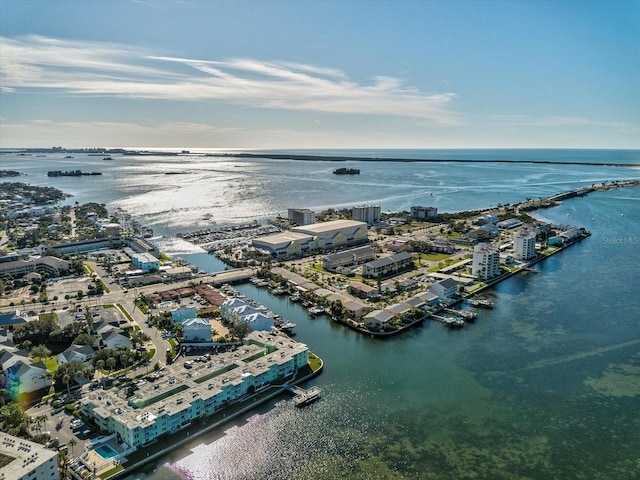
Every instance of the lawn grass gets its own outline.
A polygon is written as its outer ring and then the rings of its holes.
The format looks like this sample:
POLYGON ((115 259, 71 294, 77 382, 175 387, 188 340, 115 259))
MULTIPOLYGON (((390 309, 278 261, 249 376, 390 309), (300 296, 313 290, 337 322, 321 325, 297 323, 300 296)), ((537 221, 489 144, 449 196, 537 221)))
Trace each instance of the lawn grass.
POLYGON ((107 479, 116 474, 124 470, 124 468, 121 464, 99 475, 99 479, 100 478, 104 480, 107 479))
POLYGON ((441 261, 446 259, 450 257, 451 256, 450 254, 442 253, 422 253, 420 254, 420 258, 421 260, 430 261, 441 261))
POLYGON ((118 304, 117 305, 118 309, 126 316, 129 321, 129 322, 134 323, 134 321, 132 317, 131 316, 122 305, 118 304))
POLYGON ((53 373, 57 371, 58 367, 57 358, 56 356, 50 356, 43 360, 41 360, 45 363, 47 370, 53 373))
POLYGON ((322 364, 322 360, 314 354, 311 352, 309 352, 309 365, 312 371, 316 372, 321 368, 322 364))

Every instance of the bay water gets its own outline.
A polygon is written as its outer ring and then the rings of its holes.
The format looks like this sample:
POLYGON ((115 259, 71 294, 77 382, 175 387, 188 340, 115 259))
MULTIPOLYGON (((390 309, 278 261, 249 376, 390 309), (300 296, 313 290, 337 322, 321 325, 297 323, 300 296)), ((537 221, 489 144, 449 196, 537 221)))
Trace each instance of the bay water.
MULTIPOLYGON (((511 277, 489 292, 496 308, 480 311, 476 323, 454 332, 432 322, 385 341, 367 337, 320 317, 311 319, 299 305, 248 284, 238 286, 241 291, 298 325, 296 338, 325 360, 325 371, 310 383, 322 387, 322 400, 301 410, 277 399, 171 453, 129 478, 182 479, 631 479, 640 478, 640 236, 640 188, 634 187, 594 193, 566 201, 556 208, 535 212, 541 219, 587 227, 593 236, 536 265, 537 272, 511 277)), ((68 202, 98 201, 126 209, 162 235, 159 245, 211 272, 224 268, 215 259, 176 239, 174 233, 212 225, 258 219, 284 213, 289 206, 317 209, 375 202, 390 211, 406 210, 414 204, 436 206, 442 211, 465 210, 535 198, 606 180, 639 178, 636 168, 574 165, 421 163, 317 162, 200 157, 99 158, 52 159, 0 155, 0 168, 29 172, 29 176, 11 180, 55 186, 74 195, 68 202), (102 170, 102 177, 46 178, 46 169, 73 169, 102 170), (361 176, 340 179, 330 173, 339 166, 360 168, 361 176)), ((497 154, 520 158, 596 158, 600 161, 638 162, 638 151, 497 151, 467 151, 459 152, 395 152, 404 155, 468 155, 492 159, 497 154)), ((388 158, 390 152, 365 152, 388 158)))

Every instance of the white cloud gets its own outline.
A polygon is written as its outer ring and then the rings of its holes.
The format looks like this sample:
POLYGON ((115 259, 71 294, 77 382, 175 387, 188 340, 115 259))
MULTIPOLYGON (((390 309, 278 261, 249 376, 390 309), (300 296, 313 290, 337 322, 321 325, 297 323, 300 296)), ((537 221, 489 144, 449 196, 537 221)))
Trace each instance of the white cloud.
POLYGON ((481 121, 493 126, 504 127, 555 127, 588 126, 594 126, 616 128, 627 128, 628 124, 620 122, 614 122, 598 121, 583 117, 561 116, 552 115, 548 116, 534 116, 518 114, 493 115, 481 121))
POLYGON ((102 95, 134 98, 201 101, 205 100, 222 101, 249 107, 318 112, 373 115, 391 115, 414 118, 437 124, 458 123, 457 115, 450 111, 450 105, 456 94, 449 92, 429 94, 404 84, 400 79, 387 76, 376 76, 369 85, 350 80, 344 72, 327 67, 289 62, 240 58, 217 61, 162 56, 116 44, 59 40, 38 36, 28 36, 17 39, 0 38, 3 60, 0 66, 0 84, 5 95, 26 90, 40 90, 78 95, 102 95))

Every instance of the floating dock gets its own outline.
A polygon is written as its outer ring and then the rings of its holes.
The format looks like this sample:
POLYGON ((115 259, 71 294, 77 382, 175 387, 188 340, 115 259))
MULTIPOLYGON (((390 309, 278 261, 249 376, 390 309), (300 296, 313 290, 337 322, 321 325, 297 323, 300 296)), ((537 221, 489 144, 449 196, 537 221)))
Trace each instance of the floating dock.
POLYGON ((442 323, 447 326, 451 328, 459 328, 463 327, 466 323, 462 319, 450 316, 442 316, 433 314, 428 318, 431 318, 442 323))
POLYGON ((310 404, 314 402, 320 398, 321 392, 320 388, 316 386, 310 387, 312 388, 306 390, 300 387, 294 386, 286 386, 287 390, 294 394, 293 402, 296 407, 303 407, 310 404))

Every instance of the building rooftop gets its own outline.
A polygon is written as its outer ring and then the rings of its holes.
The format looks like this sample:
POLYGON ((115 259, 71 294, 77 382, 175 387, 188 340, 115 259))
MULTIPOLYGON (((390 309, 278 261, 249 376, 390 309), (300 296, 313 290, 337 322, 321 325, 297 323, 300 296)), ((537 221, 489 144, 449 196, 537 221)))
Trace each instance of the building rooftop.
POLYGON ((102 417, 117 416, 120 422, 130 428, 151 425, 159 415, 173 415, 179 411, 189 409, 192 401, 199 398, 204 400, 218 394, 227 385, 240 385, 246 377, 252 375, 256 376, 267 371, 272 364, 284 364, 297 354, 307 350, 307 346, 284 336, 261 331, 250 333, 245 340, 246 344, 234 351, 215 355, 208 363, 196 363, 186 374, 182 371, 173 371, 151 383, 147 382, 141 385, 135 395, 127 400, 120 398, 115 391, 96 391, 85 394, 81 402, 95 405, 94 410, 102 417))
POLYGON ((0 479, 14 479, 23 478, 39 466, 52 459, 57 457, 57 452, 45 448, 40 444, 16 437, 0 432, 0 455, 14 459, 0 469, 0 479))

